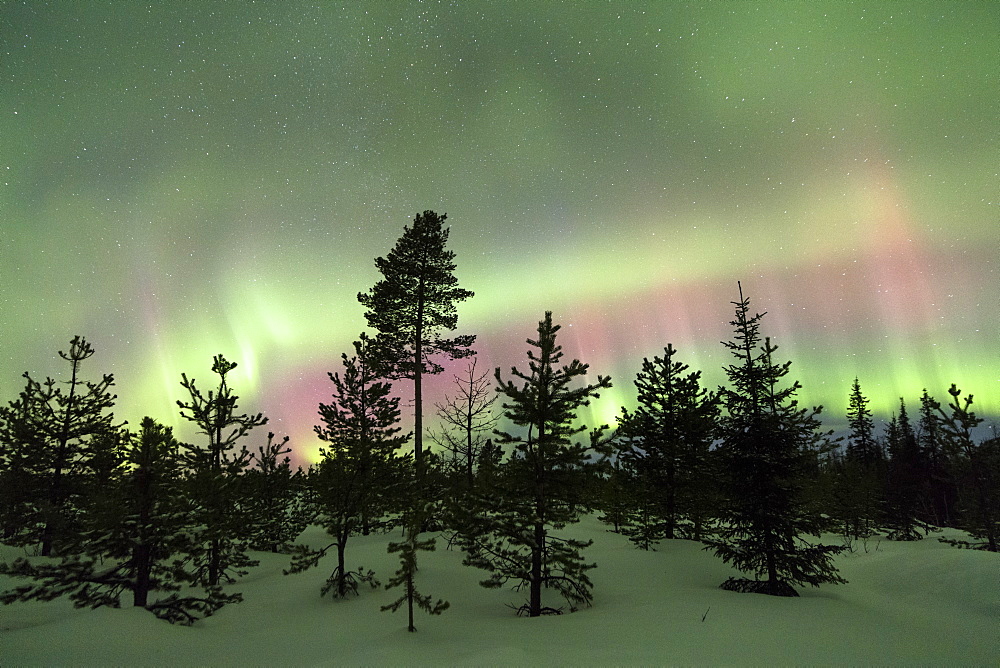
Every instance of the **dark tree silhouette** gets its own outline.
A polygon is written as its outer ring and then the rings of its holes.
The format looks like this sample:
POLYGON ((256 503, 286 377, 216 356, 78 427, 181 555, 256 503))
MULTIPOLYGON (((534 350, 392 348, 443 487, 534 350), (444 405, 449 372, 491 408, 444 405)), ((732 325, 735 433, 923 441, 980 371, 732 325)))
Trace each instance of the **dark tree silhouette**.
POLYGON ((439 599, 435 602, 430 594, 421 594, 416 588, 417 554, 421 551, 434 551, 436 547, 435 538, 419 540, 420 528, 430 514, 427 508, 413 508, 406 513, 404 540, 390 543, 387 547, 389 554, 400 554, 400 567, 386 585, 386 590, 403 586, 402 594, 392 603, 381 606, 381 610, 395 612, 405 603, 407 607, 408 617, 408 632, 415 632, 414 615, 415 608, 419 608, 432 615, 440 615, 450 606, 449 602, 439 599))
POLYGON ((34 421, 31 416, 33 406, 26 395, 27 389, 17 400, 9 402, 8 406, 0 407, 0 531, 0 541, 15 544, 36 543, 40 541, 40 519, 37 515, 37 502, 38 490, 35 483, 34 461, 31 456, 36 443, 34 421))
POLYGON ((84 539, 79 553, 62 557, 60 563, 33 563, 23 557, 10 565, 0 565, 0 572, 17 577, 30 578, 33 582, 2 593, 0 603, 35 600, 46 601, 62 596, 68 596, 76 607, 119 607, 122 595, 131 591, 133 606, 146 608, 167 621, 189 624, 214 612, 225 604, 240 601, 240 594, 223 594, 219 587, 206 586, 202 594, 193 593, 177 594, 181 587, 196 584, 196 575, 185 567, 186 557, 192 546, 188 534, 191 523, 189 507, 181 492, 179 447, 170 430, 147 417, 142 422, 139 436, 128 438, 122 449, 128 469, 106 480, 101 502, 87 515, 81 532, 84 539), (153 600, 153 594, 176 592, 153 600))
POLYGON ((709 450, 715 434, 718 412, 717 397, 700 386, 700 371, 689 372, 689 366, 674 359, 676 349, 668 344, 663 357, 645 358, 635 381, 638 405, 634 412, 623 411, 619 419, 620 455, 636 486, 637 506, 629 528, 625 530, 635 542, 648 549, 651 543, 664 538, 671 539, 684 535, 700 541, 704 522, 712 502, 713 484, 709 450))
POLYGON ((570 384, 587 374, 588 366, 575 359, 568 365, 559 366, 563 353, 555 338, 560 327, 552 324, 552 312, 546 312, 544 320, 539 322, 537 340, 529 340, 528 373, 511 367, 511 375, 523 382, 505 381, 498 367, 495 373, 499 391, 507 398, 503 406, 505 418, 524 430, 519 434, 497 431, 499 445, 513 445, 513 454, 501 467, 496 487, 477 528, 460 538, 467 552, 466 563, 490 571, 491 576, 480 584, 495 589, 513 580, 516 588, 527 586, 530 599, 518 611, 533 617, 560 610, 542 604, 542 589, 555 589, 574 609, 580 604, 590 604, 592 583, 586 573, 596 565, 584 563, 580 551, 591 543, 555 536, 552 532, 578 520, 585 507, 591 467, 588 449, 571 439, 587 427, 574 425, 578 410, 600 395, 598 390, 611 387, 610 377, 598 376, 597 383, 574 387, 570 384))
POLYGON ((472 358, 462 376, 455 375, 456 396, 446 396, 442 403, 436 404, 438 417, 443 425, 440 431, 431 434, 432 438, 448 452, 449 457, 445 464, 451 474, 459 479, 466 490, 474 486, 475 474, 481 453, 499 418, 492 410, 497 398, 488 373, 477 374, 477 358, 472 358))
POLYGON ((999 551, 1000 537, 1000 439, 993 438, 980 443, 975 443, 972 432, 982 421, 971 409, 973 398, 971 394, 960 400, 961 390, 953 383, 948 392, 952 398, 947 412, 938 407, 942 419, 940 424, 947 447, 953 454, 956 475, 961 483, 960 489, 961 527, 977 540, 978 544, 967 541, 947 540, 951 544, 963 547, 973 547, 993 552, 999 551))
POLYGON ((803 533, 819 536, 825 525, 821 515, 807 503, 803 491, 806 475, 814 472, 821 438, 816 408, 810 410, 799 408, 794 396, 801 387, 797 381, 783 388, 778 385, 789 372, 791 362, 775 364, 772 357, 777 348, 765 337, 761 346, 760 322, 764 314, 749 315, 749 302, 740 291, 740 302, 735 302, 734 341, 724 342, 738 362, 725 368, 731 386, 718 389, 726 410, 720 421, 720 454, 725 473, 726 494, 716 538, 704 541, 715 554, 741 571, 752 573, 758 580, 731 579, 721 586, 726 589, 796 597, 795 585, 843 582, 831 560, 843 547, 812 544, 802 538, 803 533))
POLYGON ((238 397, 229 386, 227 376, 237 365, 220 355, 214 356, 212 370, 220 378, 216 390, 203 394, 192 379, 183 374, 181 384, 189 394, 190 401, 177 401, 181 416, 193 422, 208 439, 206 447, 184 444, 182 456, 188 471, 188 494, 197 506, 200 540, 204 547, 204 554, 197 559, 202 565, 202 577, 208 586, 217 586, 223 578, 229 581, 246 573, 246 568, 258 563, 247 556, 249 523, 239 504, 240 478, 251 458, 249 450, 239 442, 253 429, 268 422, 263 415, 236 414, 238 397))
POLYGON ((122 427, 113 425, 112 410, 116 396, 109 390, 114 384, 113 375, 105 374, 100 382, 85 381, 81 376, 81 364, 94 355, 94 349, 81 335, 71 339, 69 352, 59 351, 59 356, 70 364, 70 376, 63 389, 55 379, 48 378, 43 382, 35 381, 26 371, 23 375, 27 382, 18 399, 0 410, 0 461, 3 465, 5 483, 11 485, 4 494, 4 533, 7 540, 23 545, 39 543, 42 556, 55 555, 73 541, 87 464, 95 440, 108 437, 122 427))
POLYGON ((472 297, 474 293, 459 287, 455 274, 454 252, 445 249, 450 231, 442 225, 448 216, 426 211, 414 218, 412 227, 407 226, 391 252, 384 258, 376 258, 375 263, 383 278, 366 293, 358 293, 358 300, 367 309, 365 316, 369 326, 378 331, 377 342, 381 349, 380 356, 388 363, 391 377, 412 379, 414 390, 414 454, 418 475, 423 465, 423 374, 439 374, 444 368, 432 358, 443 356, 449 359, 463 358, 475 353, 470 348, 475 339, 475 335, 462 335, 451 338, 441 338, 441 333, 454 331, 457 326, 457 303, 472 297))
POLYGON ((318 551, 303 545, 297 546, 294 559, 287 573, 297 573, 316 565, 331 548, 337 548, 337 566, 322 588, 321 594, 331 593, 340 598, 357 593, 361 581, 377 587, 372 572, 359 567, 356 571, 347 571, 345 559, 347 545, 351 536, 364 531, 372 519, 385 511, 389 496, 400 493, 407 457, 401 457, 395 452, 408 441, 409 435, 401 435, 399 426, 399 398, 391 396, 392 384, 382 380, 382 370, 371 340, 364 334, 354 343, 355 356, 342 355, 344 373, 327 373, 334 386, 332 403, 318 405, 324 425, 314 427, 318 437, 329 445, 321 451, 321 460, 309 476, 308 485, 318 520, 335 541, 318 551))
MULTIPOLYGON (((645 487, 639 474, 623 462, 622 452, 618 451, 609 461, 607 470, 599 482, 597 494, 597 507, 603 513, 597 517, 602 522, 610 524, 614 533, 624 534, 641 549, 651 550, 654 542, 660 539, 660 522, 654 515, 655 500, 642 494, 645 487)), ((622 440, 611 438, 612 446, 620 448, 623 444, 622 440)))
POLYGON ((922 505, 922 492, 923 464, 919 445, 908 415, 904 399, 900 397, 900 407, 899 414, 893 416, 886 430, 887 451, 889 456, 886 483, 886 507, 884 523, 888 529, 887 537, 892 540, 912 541, 922 539, 921 528, 926 531, 927 527, 919 518, 922 505))
POLYGON ((251 467, 245 470, 240 479, 239 503, 241 507, 241 513, 248 521, 249 544, 252 549, 276 553, 286 550, 315 517, 305 500, 305 476, 301 469, 293 471, 288 453, 292 450, 287 446, 288 436, 277 442, 273 433, 269 433, 267 442, 251 454, 251 467))
POLYGON ((857 376, 852 384, 847 415, 850 432, 848 437, 847 454, 848 458, 858 462, 863 468, 873 468, 884 459, 874 434, 874 425, 871 412, 868 408, 869 401, 862 391, 857 376))
POLYGON ((923 499, 922 517, 924 521, 939 527, 953 525, 957 494, 953 478, 950 473, 953 464, 941 425, 940 403, 930 396, 925 387, 920 398, 920 409, 916 435, 922 467, 922 482, 921 495, 923 499))
POLYGON ((856 539, 866 539, 873 535, 884 514, 884 504, 886 465, 885 455, 875 435, 871 411, 867 408, 869 401, 862 391, 859 380, 855 378, 851 389, 847 414, 849 430, 845 455, 834 459, 829 467, 832 474, 833 514, 839 522, 839 529, 849 545, 856 539))

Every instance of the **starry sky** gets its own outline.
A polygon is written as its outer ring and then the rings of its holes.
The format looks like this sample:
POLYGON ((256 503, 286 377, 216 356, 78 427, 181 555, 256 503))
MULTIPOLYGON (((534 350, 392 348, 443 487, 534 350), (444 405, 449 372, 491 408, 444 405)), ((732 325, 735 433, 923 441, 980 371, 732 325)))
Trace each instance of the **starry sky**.
MULTIPOLYGON (((316 405, 329 399, 329 372, 366 325, 355 295, 379 279, 372 259, 386 254, 418 211, 447 212, 460 283, 477 295, 460 306, 459 332, 479 334, 480 368, 524 366, 526 343, 546 310, 553 310, 565 351, 616 382, 585 418, 606 422, 635 397, 632 381, 643 357, 661 353, 667 342, 713 386, 722 382, 738 281, 799 381, 803 403, 825 405, 830 423, 841 419, 855 375, 877 411, 888 414, 903 395, 914 409, 922 388, 944 401, 951 382, 974 394, 980 414, 1000 415, 1000 199, 999 4, 991 2, 483 2, 127 2, 0 2, 0 314, 0 400, 14 399, 24 383, 20 375, 65 377, 67 365, 55 355, 75 333, 85 335, 98 352, 83 368, 86 376, 116 375, 119 417, 136 425, 144 414, 174 425, 182 371, 210 386, 212 355, 222 353, 240 365, 231 378, 246 411, 263 411, 307 460, 315 450, 316 405)), ((430 383, 430 400, 440 400, 451 383, 450 370, 430 383)))

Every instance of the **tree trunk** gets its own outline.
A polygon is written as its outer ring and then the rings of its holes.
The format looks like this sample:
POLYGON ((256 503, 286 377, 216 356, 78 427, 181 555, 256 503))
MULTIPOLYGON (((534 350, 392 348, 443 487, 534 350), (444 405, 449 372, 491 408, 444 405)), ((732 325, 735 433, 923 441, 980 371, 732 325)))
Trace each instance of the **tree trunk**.
POLYGON ((136 545, 133 551, 133 558, 135 566, 135 584, 133 592, 133 605, 136 607, 146 607, 148 603, 148 595, 151 583, 151 550, 150 545, 143 543, 136 545))
POLYGON ((414 597, 415 593, 414 580, 414 575, 411 570, 407 575, 406 584, 408 611, 408 632, 415 632, 416 630, 414 623, 414 597))
MULTIPOLYGON (((422 365, 418 363, 414 378, 414 403, 415 407, 414 422, 414 459, 415 467, 418 477, 423 475, 423 456, 422 433, 423 428, 422 411, 422 365)), ((418 342, 416 349, 418 359, 422 353, 422 349, 418 342)))
POLYGON ((665 537, 671 540, 675 538, 676 520, 677 511, 676 506, 676 471, 674 462, 671 461, 668 465, 667 470, 666 509, 666 526, 665 537))
POLYGON ((218 585, 220 577, 221 547, 219 538, 212 538, 209 551, 208 578, 208 584, 212 586, 218 585))
POLYGON ((474 463, 473 430, 472 417, 473 405, 472 386, 471 373, 470 376, 470 386, 468 404, 466 414, 466 423, 465 427, 466 435, 466 472, 468 488, 471 489, 474 485, 474 463))
MULTIPOLYGON (((208 585, 217 586, 221 577, 221 563, 222 541, 217 536, 221 529, 222 507, 215 507, 219 514, 213 513, 212 522, 219 522, 216 526, 208 528, 213 529, 216 535, 211 541, 209 552, 209 562, 208 585)), ((221 499, 221 487, 224 485, 222 467, 222 426, 216 425, 213 442, 209 442, 212 453, 212 468, 213 476, 211 481, 216 487, 214 497, 210 503, 224 504, 226 502, 221 499)), ((220 387, 220 397, 222 392, 220 387)))
POLYGON ((69 435, 72 412, 75 402, 75 392, 77 385, 78 362, 73 360, 70 388, 62 425, 57 445, 53 475, 49 498, 51 515, 47 520, 43 530, 41 552, 41 556, 51 556, 53 545, 55 539, 52 521, 58 521, 58 517, 64 504, 64 495, 62 478, 64 469, 67 465, 67 452, 70 435, 69 435))
POLYGON ((414 420, 414 462, 418 479, 423 475, 423 447, 422 434, 423 430, 422 407, 422 374, 423 370, 422 357, 424 306, 424 279, 421 275, 417 290, 417 305, 414 347, 414 407, 415 413, 414 420))
POLYGON ((534 544, 531 551, 531 566, 529 612, 529 617, 538 617, 541 613, 542 567, 544 542, 545 542, 545 532, 543 523, 537 522, 534 527, 534 544))
POLYGON ((533 535, 534 543, 531 553, 531 573, 530 586, 529 617, 536 617, 541 615, 541 594, 543 575, 543 561, 546 537, 545 526, 545 482, 546 464, 544 460, 544 441, 546 437, 545 423, 538 424, 538 435, 535 447, 534 475, 535 479, 535 508, 536 518, 533 535))
POLYGON ((773 591, 777 592, 778 576, 776 566, 776 559, 775 550, 773 542, 773 536, 768 528, 764 541, 765 557, 768 576, 769 588, 773 591))
POLYGON ((138 512, 137 541, 133 548, 133 558, 135 570, 135 587, 133 591, 133 606, 146 608, 151 581, 152 555, 152 547, 148 542, 148 531, 150 527, 153 504, 153 488, 147 463, 151 454, 145 445, 141 456, 143 461, 135 472, 135 491, 138 503, 138 512))
POLYGON ((987 483, 983 478, 981 473, 977 473, 976 480, 978 491, 980 510, 985 535, 987 539, 988 551, 996 553, 998 549, 997 537, 995 529, 995 520, 991 512, 992 508, 992 504, 987 487, 987 483))
POLYGON ((346 544, 347 538, 345 532, 341 532, 337 542, 338 568, 337 593, 340 598, 346 597, 347 591, 346 581, 345 558, 346 544))

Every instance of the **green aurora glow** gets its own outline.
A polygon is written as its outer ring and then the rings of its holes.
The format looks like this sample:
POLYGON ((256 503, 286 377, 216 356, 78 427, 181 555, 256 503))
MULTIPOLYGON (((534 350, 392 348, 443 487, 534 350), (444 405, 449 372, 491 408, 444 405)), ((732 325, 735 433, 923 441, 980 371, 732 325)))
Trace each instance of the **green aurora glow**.
MULTIPOLYGON (((119 416, 135 424, 146 414, 175 425, 181 371, 209 383, 211 356, 220 352, 241 364, 233 380, 247 410, 264 411, 305 457, 312 451, 316 404, 329 398, 327 375, 365 325, 355 295, 378 279, 372 258, 386 253, 415 214, 427 208, 448 213, 462 284, 477 294, 459 309, 461 331, 478 333, 482 367, 524 365, 527 338, 546 309, 553 310, 565 349, 617 383, 592 409, 591 421, 609 420, 634 397, 632 381, 643 356, 657 355, 668 342, 713 385, 721 382, 738 279, 803 387, 802 402, 824 404, 833 423, 842 416, 854 376, 881 413, 893 411, 902 395, 913 407, 923 387, 942 400, 951 382, 976 395, 980 414, 1000 415, 998 115, 1000 4, 920 2, 464 2, 248 3, 167 1, 146 7, 136 3, 67 1, 0 4, 0 253, 0 298, 4 327, 0 399, 14 399, 27 369, 37 378, 64 373, 56 353, 78 332, 98 348, 87 372, 116 374, 119 416)), ((446 373, 434 390, 438 399, 450 381, 446 373)))

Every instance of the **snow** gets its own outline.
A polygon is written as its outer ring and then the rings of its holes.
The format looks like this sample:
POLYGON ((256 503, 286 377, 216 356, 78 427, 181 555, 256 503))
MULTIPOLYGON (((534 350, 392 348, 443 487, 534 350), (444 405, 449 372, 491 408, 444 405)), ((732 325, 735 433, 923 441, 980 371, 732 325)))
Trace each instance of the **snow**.
MULTIPOLYGON (((452 603, 440 617, 416 611, 417 633, 406 632, 405 608, 394 614, 378 610, 399 592, 364 589, 359 597, 343 601, 320 598, 319 588, 333 566, 329 557, 317 568, 298 575, 282 576, 290 560, 286 555, 258 554, 262 564, 231 588, 244 594, 245 602, 227 607, 191 627, 173 626, 137 608, 76 610, 65 600, 0 606, 0 663, 7 665, 448 665, 881 664, 1000 665, 1000 555, 953 548, 931 537, 906 543, 874 539, 835 560, 849 584, 800 589, 800 599, 721 591, 717 586, 736 572, 691 541, 664 541, 657 552, 642 552, 590 516, 567 531, 596 542, 583 554, 599 566, 592 572, 595 605, 572 614, 531 619, 517 617, 506 604, 521 605, 525 596, 509 590, 486 590, 477 585, 486 573, 461 565, 462 554, 439 540, 437 552, 419 554, 418 590, 452 603)), ((385 554, 386 542, 400 538, 396 534, 354 538, 348 546, 348 566, 373 568, 384 583, 397 568, 396 556, 385 554)), ((325 539, 321 529, 309 528, 301 540, 318 546, 325 539)), ((2 546, 0 559, 11 561, 23 551, 2 546)), ((0 589, 14 583, 0 577, 0 589)))

